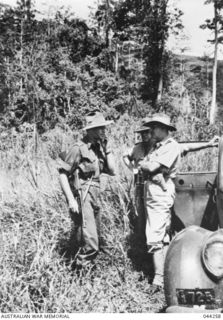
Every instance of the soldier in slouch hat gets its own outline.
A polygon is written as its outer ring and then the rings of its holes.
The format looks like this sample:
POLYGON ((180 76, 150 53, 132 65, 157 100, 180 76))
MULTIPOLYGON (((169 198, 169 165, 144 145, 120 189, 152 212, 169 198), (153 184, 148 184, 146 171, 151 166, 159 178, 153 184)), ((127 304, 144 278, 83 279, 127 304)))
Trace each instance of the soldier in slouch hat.
POLYGON ((93 262, 99 251, 100 245, 100 210, 98 202, 100 191, 100 177, 101 173, 106 173, 114 176, 115 169, 113 156, 105 132, 106 127, 114 121, 106 121, 102 113, 98 110, 94 110, 86 116, 86 125, 83 129, 87 132, 83 139, 74 144, 68 151, 62 153, 61 156, 64 164, 59 169, 61 187, 66 197, 69 207, 70 213, 75 225, 76 233, 76 238, 79 248, 75 263, 79 266, 89 265, 89 263, 93 262))
POLYGON ((160 113, 158 114, 154 114, 152 118, 145 122, 144 125, 150 127, 152 132, 152 136, 155 142, 154 148, 152 150, 138 165, 145 178, 144 201, 146 213, 146 239, 148 252, 153 254, 153 258, 155 277, 154 275, 152 290, 156 291, 163 287, 163 277, 165 253, 168 244, 170 240, 168 231, 171 223, 171 209, 174 203, 175 195, 175 187, 174 180, 177 174, 179 164, 181 157, 185 155, 189 152, 196 151, 206 148, 217 146, 219 137, 215 137, 208 142, 204 143, 189 144, 181 145, 171 137, 170 132, 176 131, 176 128, 170 123, 170 117, 165 114, 160 113), (154 177, 161 173, 165 181, 165 190, 161 185, 154 177))

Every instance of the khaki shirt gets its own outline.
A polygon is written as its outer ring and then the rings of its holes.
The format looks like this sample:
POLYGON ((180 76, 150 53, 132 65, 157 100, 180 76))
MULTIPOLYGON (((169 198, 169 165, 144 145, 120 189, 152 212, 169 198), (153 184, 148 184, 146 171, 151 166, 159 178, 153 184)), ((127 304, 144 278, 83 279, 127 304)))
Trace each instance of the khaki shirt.
MULTIPOLYGON (((85 181, 92 177, 94 181, 99 181, 100 173, 109 173, 107 166, 106 157, 105 153, 102 147, 99 143, 93 144, 89 141, 88 136, 85 136, 82 140, 74 144, 69 150, 63 151, 60 155, 62 162, 59 168, 59 172, 62 169, 66 171, 70 177, 72 176, 75 170, 79 168, 79 177, 81 181, 85 181)), ((107 148, 106 154, 110 152, 108 146, 107 148)))
POLYGON ((169 138, 156 144, 156 146, 152 152, 147 156, 147 160, 150 161, 157 162, 161 165, 165 167, 167 170, 165 170, 165 176, 172 178, 172 179, 176 177, 179 164, 181 156, 184 151, 182 148, 173 138, 169 137, 169 138))

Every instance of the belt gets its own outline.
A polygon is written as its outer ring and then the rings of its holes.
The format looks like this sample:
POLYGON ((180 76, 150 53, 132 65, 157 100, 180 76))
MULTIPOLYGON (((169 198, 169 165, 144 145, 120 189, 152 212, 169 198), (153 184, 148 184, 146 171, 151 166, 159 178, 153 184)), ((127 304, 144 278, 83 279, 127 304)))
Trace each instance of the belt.
POLYGON ((95 185, 100 183, 100 182, 99 178, 94 178, 90 179, 92 178, 89 178, 85 179, 80 179, 81 186, 82 185, 84 185, 89 183, 89 181, 91 181, 91 185, 95 185))
MULTIPOLYGON (((170 180, 174 182, 175 182, 176 178, 177 177, 171 178, 173 177, 164 177, 166 183, 169 179, 170 180)), ((148 178, 143 181, 147 182, 154 182, 150 179, 148 178)))

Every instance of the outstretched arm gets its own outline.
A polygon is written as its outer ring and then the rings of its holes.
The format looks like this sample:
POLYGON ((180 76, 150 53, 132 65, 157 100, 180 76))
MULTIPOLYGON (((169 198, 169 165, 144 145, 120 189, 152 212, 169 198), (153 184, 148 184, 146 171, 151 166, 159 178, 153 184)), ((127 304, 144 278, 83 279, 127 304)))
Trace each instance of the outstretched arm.
POLYGON ((189 143, 182 146, 182 155, 186 155, 189 152, 197 151, 208 148, 213 147, 217 147, 219 142, 220 137, 218 136, 214 136, 209 142, 205 142, 189 143))

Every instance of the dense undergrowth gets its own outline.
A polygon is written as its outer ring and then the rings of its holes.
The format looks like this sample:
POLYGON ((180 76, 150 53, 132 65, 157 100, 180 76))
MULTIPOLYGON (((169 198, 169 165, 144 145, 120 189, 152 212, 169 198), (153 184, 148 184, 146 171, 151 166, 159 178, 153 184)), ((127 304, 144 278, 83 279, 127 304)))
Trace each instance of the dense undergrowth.
MULTIPOLYGON (((1 198, 0 207, 0 238, 0 266, 1 270, 0 279, 0 312, 156 312, 161 312, 166 305, 163 293, 157 293, 152 296, 148 294, 148 280, 151 275, 151 259, 143 253, 143 249, 135 241, 133 232, 134 216, 132 209, 132 192, 131 173, 124 167, 121 158, 124 149, 132 145, 134 138, 133 129, 138 125, 138 121, 131 120, 128 116, 123 116, 115 126, 109 129, 117 165, 117 177, 102 177, 102 192, 101 196, 102 220, 102 234, 106 238, 110 255, 100 254, 97 259, 97 267, 84 273, 77 273, 73 267, 74 256, 72 250, 72 232, 71 223, 66 204, 59 185, 57 169, 59 152, 71 143, 78 135, 66 129, 57 128, 40 137, 35 132, 32 127, 28 126, 20 134, 12 131, 1 133, 0 169, 2 178, 0 185, 1 198)), ((213 169, 213 161, 217 156, 217 150, 192 155, 184 160, 183 169, 194 170, 213 169)), ((184 126, 184 131, 181 126, 178 133, 178 139, 186 140, 193 138, 188 127, 184 126)))

